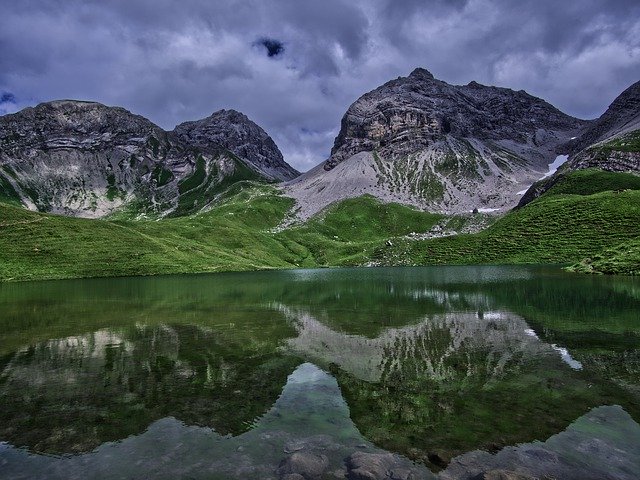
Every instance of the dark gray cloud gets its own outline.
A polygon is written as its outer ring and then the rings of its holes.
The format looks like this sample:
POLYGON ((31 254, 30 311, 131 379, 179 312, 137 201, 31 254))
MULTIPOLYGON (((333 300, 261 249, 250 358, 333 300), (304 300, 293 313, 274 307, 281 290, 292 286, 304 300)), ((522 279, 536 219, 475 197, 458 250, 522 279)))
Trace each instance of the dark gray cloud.
POLYGON ((270 38, 262 38, 256 42, 258 44, 265 48, 268 57, 276 57, 284 52, 284 47, 283 43, 278 40, 270 38))
POLYGON ((467 83, 471 80, 526 90, 547 100, 568 113, 585 118, 597 117, 622 90, 640 78, 640 2, 620 0, 588 0, 561 2, 554 0, 375 0, 230 0, 226 1, 196 0, 26 0, 3 3, 0 25, 0 114, 56 98, 90 99, 125 107, 167 128, 189 119, 200 118, 222 108, 240 109, 272 134, 289 162, 303 171, 326 159, 346 107, 361 94, 420 65, 449 83, 467 83))

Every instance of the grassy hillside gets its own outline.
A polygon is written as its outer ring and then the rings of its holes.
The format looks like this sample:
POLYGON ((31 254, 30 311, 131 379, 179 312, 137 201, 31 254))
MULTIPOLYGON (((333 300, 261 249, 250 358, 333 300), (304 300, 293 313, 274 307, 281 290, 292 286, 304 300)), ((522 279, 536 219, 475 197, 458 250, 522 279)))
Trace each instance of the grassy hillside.
POLYGON ((606 249, 592 257, 583 259, 582 261, 568 268, 571 271, 582 273, 609 274, 640 275, 640 237, 610 248, 606 249))
POLYGON ((507 214, 486 230, 474 235, 461 235, 424 241, 406 241, 388 248, 382 247, 374 254, 385 264, 465 264, 488 263, 500 264, 521 263, 545 263, 558 264, 571 263, 578 259, 594 255, 611 246, 638 237, 640 233, 640 190, 617 193, 603 192, 588 196, 574 195, 556 195, 544 196, 521 209, 507 214))
POLYGON ((90 220, 35 213, 0 202, 0 279, 7 280, 155 274, 281 268, 364 265, 371 264, 389 265, 546 263, 571 264, 589 257, 590 270, 626 273, 638 272, 638 240, 640 233, 640 183, 636 176, 595 171, 583 171, 570 175, 541 198, 516 211, 510 212, 481 233, 423 240, 415 240, 435 226, 459 229, 469 222, 478 221, 478 217, 446 217, 395 204, 383 204, 368 196, 345 200, 304 224, 284 229, 279 227, 293 206, 293 200, 283 197, 272 187, 245 183, 232 187, 225 195, 223 202, 206 213, 157 221, 90 220), (610 250, 614 245, 631 245, 616 249, 610 250), (618 260, 607 264, 612 255, 618 260), (615 265, 625 267, 617 271, 615 265))
POLYGON ((0 279, 56 278, 217 271, 291 267, 297 257, 267 231, 277 225, 292 204, 291 200, 274 195, 272 189, 264 186, 255 189, 242 191, 213 211, 194 216, 156 221, 122 221, 90 220, 35 213, 7 205, 0 205, 0 279))

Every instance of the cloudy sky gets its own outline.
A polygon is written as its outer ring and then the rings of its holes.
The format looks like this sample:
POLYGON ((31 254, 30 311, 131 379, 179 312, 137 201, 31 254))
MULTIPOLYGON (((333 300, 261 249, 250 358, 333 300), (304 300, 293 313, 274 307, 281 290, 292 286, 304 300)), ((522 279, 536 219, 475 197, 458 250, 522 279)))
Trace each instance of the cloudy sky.
POLYGON ((584 118, 597 118, 623 89, 640 79, 640 2, 635 0, 238 0, 0 0, 0 115, 51 99, 69 98, 91 100, 124 107, 168 129, 183 121, 201 118, 225 107, 245 112, 274 138, 288 162, 303 172, 326 158, 338 130, 340 119, 351 102, 382 83, 421 66, 448 83, 467 84, 470 80, 524 90, 546 99, 567 113, 584 118))

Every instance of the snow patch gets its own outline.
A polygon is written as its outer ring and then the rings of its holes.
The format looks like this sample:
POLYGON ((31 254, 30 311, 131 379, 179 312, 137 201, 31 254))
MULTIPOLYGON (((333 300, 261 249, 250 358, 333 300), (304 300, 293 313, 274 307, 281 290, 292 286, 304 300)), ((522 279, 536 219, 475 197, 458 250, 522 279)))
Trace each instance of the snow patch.
POLYGON ((549 165, 549 171, 542 177, 538 180, 541 180, 550 176, 554 174, 560 166, 564 164, 568 159, 568 155, 558 155, 554 161, 550 164, 549 165))
POLYGON ((556 344, 552 344, 551 347, 560 354, 563 361, 569 365, 572 369, 577 370, 581 370, 583 366, 580 362, 572 358, 572 357, 566 348, 557 346, 556 344))
MULTIPOLYGON (((553 162, 548 165, 548 172, 544 175, 538 179, 538 181, 542 180, 554 174, 560 166, 564 164, 568 159, 568 155, 558 155, 553 162)), ((530 186, 516 193, 516 195, 524 195, 530 186)))

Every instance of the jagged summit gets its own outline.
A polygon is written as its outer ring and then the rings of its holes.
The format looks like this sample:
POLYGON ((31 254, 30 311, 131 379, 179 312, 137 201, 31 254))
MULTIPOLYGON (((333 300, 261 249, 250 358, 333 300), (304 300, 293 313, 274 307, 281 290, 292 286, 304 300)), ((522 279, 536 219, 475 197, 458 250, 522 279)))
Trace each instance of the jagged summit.
POLYGON ((426 69, 419 67, 417 68, 416 68, 410 73, 409 77, 413 78, 422 79, 434 79, 434 77, 431 72, 430 72, 426 69))
POLYGON ((174 133, 182 140, 190 144, 206 147, 213 143, 229 150, 238 156, 245 159, 253 166, 274 180, 291 180, 300 174, 287 164, 276 144, 264 130, 242 113, 235 110, 219 110, 208 117, 195 121, 185 122, 175 127, 174 133))
POLYGON ((452 212, 470 211, 474 208, 507 209, 517 203, 517 192, 541 176, 557 155, 556 149, 581 131, 589 122, 566 115, 548 103, 525 92, 483 85, 475 82, 462 86, 451 85, 435 78, 426 69, 417 68, 408 76, 392 80, 363 95, 349 107, 343 118, 329 158, 319 167, 293 181, 285 190, 300 202, 302 214, 320 209, 334 201, 367 193, 385 200, 393 200, 437 211, 452 212))
POLYGON ((180 125, 172 132, 167 132, 147 119, 120 107, 111 107, 95 102, 71 100, 54 100, 0 118, 0 192, 31 209, 75 216, 99 217, 126 210, 132 214, 175 215, 197 211, 205 207, 220 194, 220 190, 234 181, 250 179, 271 181, 292 178, 297 172, 286 164, 273 140, 258 126, 241 113, 232 110, 220 111, 205 119, 180 125))

